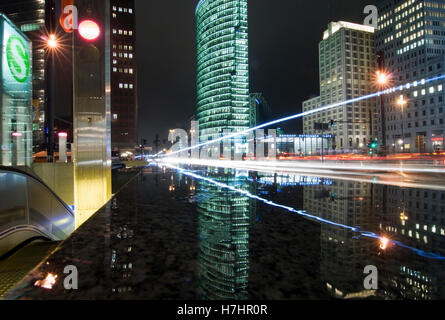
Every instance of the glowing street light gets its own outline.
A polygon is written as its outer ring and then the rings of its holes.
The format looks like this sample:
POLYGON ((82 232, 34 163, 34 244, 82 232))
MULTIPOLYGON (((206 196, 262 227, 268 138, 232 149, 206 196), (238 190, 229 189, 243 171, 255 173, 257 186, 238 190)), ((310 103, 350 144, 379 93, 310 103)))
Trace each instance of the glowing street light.
POLYGON ((407 101, 405 100, 403 95, 401 95, 397 102, 397 103, 402 109, 403 111, 403 109, 407 103, 407 101))
POLYGON ((57 48, 58 44, 56 37, 56 35, 52 34, 50 35, 49 36, 47 42, 48 48, 53 49, 57 48))
POLYGON ((403 221, 408 221, 409 220, 408 216, 406 216, 405 212, 402 212, 400 216, 400 220, 403 221))
POLYGON ((380 239, 380 248, 381 250, 385 250, 387 249, 390 242, 388 238, 384 237, 383 237, 381 238, 380 239))
POLYGON ((387 73, 381 71, 377 71, 377 78, 376 76, 377 84, 382 88, 389 84, 389 77, 387 73))

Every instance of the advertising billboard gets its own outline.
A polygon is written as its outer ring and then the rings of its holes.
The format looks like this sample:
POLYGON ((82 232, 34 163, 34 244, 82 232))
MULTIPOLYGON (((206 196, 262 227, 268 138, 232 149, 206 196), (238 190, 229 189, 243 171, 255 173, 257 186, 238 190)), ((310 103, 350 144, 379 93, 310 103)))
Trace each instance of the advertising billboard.
POLYGON ((27 37, 20 31, 4 16, 0 14, 1 72, 1 92, 0 109, 1 113, 0 134, 0 141, 1 145, 0 154, 0 164, 7 166, 29 166, 32 161, 32 55, 31 51, 32 47, 31 43, 27 37))

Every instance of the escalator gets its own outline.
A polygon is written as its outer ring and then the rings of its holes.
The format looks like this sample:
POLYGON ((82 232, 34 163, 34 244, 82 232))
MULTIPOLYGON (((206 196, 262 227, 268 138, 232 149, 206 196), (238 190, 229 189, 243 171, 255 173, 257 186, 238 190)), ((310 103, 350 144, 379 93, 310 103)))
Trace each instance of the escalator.
POLYGON ((52 250, 57 243, 64 240, 75 230, 75 219, 74 214, 66 204, 29 169, 5 167, 0 166, 0 298, 11 286, 22 278, 44 258, 48 252, 52 250))

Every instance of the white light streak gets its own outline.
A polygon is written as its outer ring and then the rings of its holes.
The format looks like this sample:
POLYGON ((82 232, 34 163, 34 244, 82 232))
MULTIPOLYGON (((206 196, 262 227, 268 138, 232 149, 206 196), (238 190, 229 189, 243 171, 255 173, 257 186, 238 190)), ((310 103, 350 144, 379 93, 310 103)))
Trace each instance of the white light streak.
MULTIPOLYGON (((170 156, 203 147, 217 143, 227 139, 231 139, 236 137, 243 136, 249 133, 288 121, 300 118, 306 116, 325 111, 341 106, 373 98, 403 90, 408 89, 412 86, 418 82, 414 81, 404 85, 398 86, 381 91, 377 92, 367 95, 340 102, 308 111, 272 121, 240 132, 235 133, 225 136, 200 144, 172 152, 166 156, 170 156)), ((424 83, 421 84, 426 84, 440 80, 445 79, 445 74, 440 76, 434 77, 427 80, 422 80, 424 83)))
POLYGON ((359 236, 379 240, 379 242, 384 241, 388 246, 393 244, 412 251, 418 255, 426 258, 438 260, 445 260, 445 257, 434 253, 429 253, 407 245, 399 241, 391 240, 383 236, 380 236, 372 232, 363 231, 358 227, 354 227, 338 223, 316 216, 308 214, 305 210, 298 210, 292 207, 283 205, 277 203, 263 198, 253 194, 245 190, 241 190, 223 183, 214 180, 210 178, 204 177, 187 170, 167 164, 164 164, 168 167, 190 177, 207 182, 243 195, 251 199, 259 201, 271 206, 279 208, 299 215, 311 220, 352 231, 352 232, 359 233, 359 236))

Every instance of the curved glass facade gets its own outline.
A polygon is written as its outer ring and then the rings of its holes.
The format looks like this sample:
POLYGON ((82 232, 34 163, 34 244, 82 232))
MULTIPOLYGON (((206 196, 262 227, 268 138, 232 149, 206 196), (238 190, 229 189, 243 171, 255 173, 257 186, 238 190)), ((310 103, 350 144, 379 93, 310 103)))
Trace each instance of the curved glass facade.
MULTIPOLYGON (((207 300, 243 300, 248 299, 249 257, 249 231, 256 215, 256 203, 247 197, 205 181, 199 181, 197 189, 198 198, 203 199, 197 203, 199 219, 199 233, 200 237, 199 254, 199 290, 200 298, 207 300)), ((249 183, 248 177, 241 175, 239 171, 228 169, 219 169, 209 168, 207 172, 206 177, 241 190, 252 192, 252 187, 249 183)))
POLYGON ((248 44, 247 0, 202 0, 198 5, 196 11, 197 45, 197 118, 200 124, 200 141, 202 142, 214 139, 222 136, 224 130, 230 130, 236 132, 248 129, 250 124, 249 95, 248 44))

